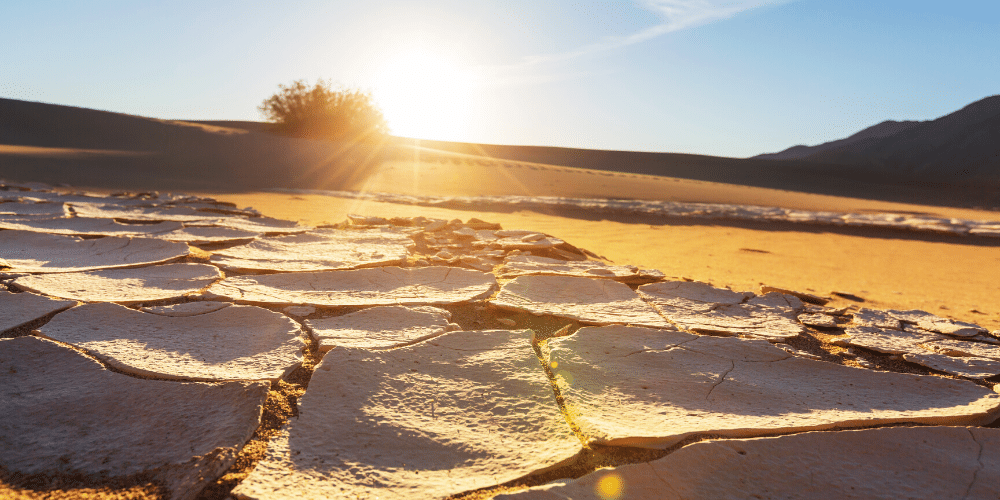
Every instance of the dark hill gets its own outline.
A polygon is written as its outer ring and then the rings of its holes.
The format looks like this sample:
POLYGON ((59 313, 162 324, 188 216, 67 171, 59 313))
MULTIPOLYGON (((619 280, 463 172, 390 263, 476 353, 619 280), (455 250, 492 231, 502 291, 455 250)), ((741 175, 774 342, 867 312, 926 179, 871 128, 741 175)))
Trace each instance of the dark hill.
POLYGON ((860 142, 810 155, 807 159, 832 163, 868 166, 884 174, 938 179, 952 183, 971 183, 981 181, 996 181, 1000 174, 1000 96, 992 96, 968 105, 960 110, 932 121, 922 122, 915 126, 886 137, 871 141, 860 142))
POLYGON ((918 121, 898 121, 888 120, 860 131, 846 138, 825 143, 814 146, 797 145, 777 153, 763 154, 754 156, 755 159, 774 159, 778 160, 803 159, 820 152, 827 151, 854 144, 862 141, 883 138, 909 129, 922 123, 918 121))
POLYGON ((1000 185, 1000 95, 984 98, 957 111, 934 120, 918 122, 884 122, 846 138, 811 147, 797 146, 778 153, 761 155, 753 158, 791 159, 864 168, 878 176, 955 185, 1000 185))

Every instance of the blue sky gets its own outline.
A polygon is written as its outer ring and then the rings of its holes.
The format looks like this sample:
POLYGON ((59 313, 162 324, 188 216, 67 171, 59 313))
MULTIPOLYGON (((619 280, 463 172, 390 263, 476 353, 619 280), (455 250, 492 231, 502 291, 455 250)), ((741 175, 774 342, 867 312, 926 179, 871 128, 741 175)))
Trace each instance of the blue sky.
POLYGON ((818 1, 649 0, 636 2, 470 1, 274 1, 53 2, 0 2, 4 14, 0 39, 0 97, 64 104, 163 118, 260 120, 256 107, 282 83, 328 77, 346 86, 372 90, 397 134, 446 140, 691 153, 741 157, 839 138, 886 119, 933 119, 1000 90, 1000 1, 818 1))

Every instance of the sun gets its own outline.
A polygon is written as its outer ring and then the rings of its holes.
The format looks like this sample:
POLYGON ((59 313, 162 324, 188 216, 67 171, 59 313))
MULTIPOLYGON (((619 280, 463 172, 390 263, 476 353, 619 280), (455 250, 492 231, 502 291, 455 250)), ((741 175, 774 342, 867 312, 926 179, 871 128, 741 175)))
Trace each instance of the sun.
POLYGON ((379 72, 373 94, 386 117, 393 135, 429 139, 454 140, 463 136, 469 124, 476 83, 476 78, 471 70, 464 69, 439 53, 420 48, 414 48, 401 53, 386 62, 379 72))

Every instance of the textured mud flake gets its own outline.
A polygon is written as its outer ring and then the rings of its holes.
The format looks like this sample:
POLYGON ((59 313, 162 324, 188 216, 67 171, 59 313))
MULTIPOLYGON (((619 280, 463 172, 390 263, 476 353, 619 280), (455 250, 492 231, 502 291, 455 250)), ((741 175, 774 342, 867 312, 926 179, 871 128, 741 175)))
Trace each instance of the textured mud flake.
POLYGON ((43 336, 79 347, 120 370, 136 374, 161 378, 211 381, 276 379, 287 374, 301 363, 302 343, 299 326, 284 315, 253 306, 231 306, 212 312, 190 316, 169 316, 138 311, 110 303, 96 303, 76 307, 58 316, 39 329, 43 336))
POLYGON ((261 409, 268 392, 268 383, 229 382, 221 384, 187 383, 138 379, 109 371, 93 360, 67 347, 35 336, 0 341, 0 405, 4 410, 4 418, 0 420, 0 438, 4 452, 0 454, 0 466, 14 474, 87 475, 114 477, 147 473, 164 482, 173 499, 190 500, 232 465, 239 451, 259 425, 261 409))
POLYGON ((343 498, 442 498, 469 490, 488 487, 563 465, 576 456, 582 447, 562 416, 549 382, 531 346, 531 331, 477 331, 449 333, 428 341, 389 351, 338 348, 328 352, 316 369, 299 407, 299 416, 290 420, 285 430, 271 441, 267 455, 232 493, 240 497, 256 499, 343 498))
POLYGON ((905 422, 956 425, 977 425, 994 420, 1000 411, 1000 394, 969 382, 938 377, 875 371, 794 357, 762 340, 748 340, 631 328, 583 328, 572 335, 547 341, 548 357, 571 417, 590 441, 604 444, 665 448, 690 435, 701 433, 746 437, 799 431, 905 422))
POLYGON ((449 304, 466 302, 483 298, 491 294, 497 284, 494 275, 473 270, 444 267, 405 268, 393 267, 380 267, 342 271, 304 272, 228 278, 209 287, 209 296, 223 297, 237 302, 282 305, 343 306, 449 304))

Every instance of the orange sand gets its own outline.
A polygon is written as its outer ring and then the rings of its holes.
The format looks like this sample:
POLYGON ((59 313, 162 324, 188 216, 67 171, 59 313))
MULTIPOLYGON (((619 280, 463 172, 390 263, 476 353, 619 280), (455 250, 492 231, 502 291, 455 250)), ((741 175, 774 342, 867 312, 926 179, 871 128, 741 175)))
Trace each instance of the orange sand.
POLYGON ((433 196, 523 195, 528 196, 557 196, 587 198, 621 198, 686 202, 721 203, 780 207, 819 211, 890 212, 927 213, 954 218, 1000 220, 1000 213, 980 210, 938 207, 833 196, 695 180, 516 162, 469 157, 462 163, 451 162, 399 161, 386 162, 375 168, 365 179, 350 190, 433 196))

